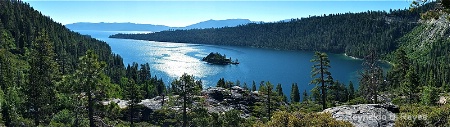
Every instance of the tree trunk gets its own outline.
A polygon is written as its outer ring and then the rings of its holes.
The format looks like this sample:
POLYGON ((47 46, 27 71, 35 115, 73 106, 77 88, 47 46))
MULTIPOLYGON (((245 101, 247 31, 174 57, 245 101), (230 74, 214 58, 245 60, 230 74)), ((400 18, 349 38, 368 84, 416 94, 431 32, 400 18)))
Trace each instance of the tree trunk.
POLYGON ((321 74, 321 83, 322 87, 321 85, 322 89, 322 108, 323 110, 326 109, 326 99, 325 101, 326 97, 326 93, 325 89, 326 90, 325 86, 324 77, 323 72, 324 74, 323 67, 323 58, 320 58, 320 64, 321 68, 320 66, 321 74))
POLYGON ((187 125, 187 118, 186 113, 187 103, 186 105, 187 101, 186 103, 187 97, 186 92, 183 97, 183 127, 186 127, 187 125))
POLYGON ((90 89, 88 92, 88 115, 89 119, 90 127, 95 127, 94 119, 93 114, 94 110, 93 109, 93 101, 90 89))
POLYGON ((268 119, 270 122, 271 118, 271 109, 270 104, 271 106, 270 102, 270 99, 271 89, 269 84, 267 84, 268 92, 268 119))

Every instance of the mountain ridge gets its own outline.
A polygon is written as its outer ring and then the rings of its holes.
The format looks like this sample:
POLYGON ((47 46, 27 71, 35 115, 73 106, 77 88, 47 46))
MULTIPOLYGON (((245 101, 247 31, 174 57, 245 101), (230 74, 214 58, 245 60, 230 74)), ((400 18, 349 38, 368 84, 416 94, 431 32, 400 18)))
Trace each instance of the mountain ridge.
POLYGON ((196 29, 213 28, 230 27, 234 27, 239 25, 243 25, 254 22, 248 19, 233 19, 217 20, 209 19, 211 20, 202 21, 197 23, 182 27, 173 27, 165 25, 145 24, 134 23, 128 22, 115 22, 111 23, 107 22, 100 22, 96 23, 88 22, 80 22, 68 24, 64 25, 68 28, 72 30, 94 30, 117 31, 148 31, 157 32, 167 30, 177 30, 196 29))

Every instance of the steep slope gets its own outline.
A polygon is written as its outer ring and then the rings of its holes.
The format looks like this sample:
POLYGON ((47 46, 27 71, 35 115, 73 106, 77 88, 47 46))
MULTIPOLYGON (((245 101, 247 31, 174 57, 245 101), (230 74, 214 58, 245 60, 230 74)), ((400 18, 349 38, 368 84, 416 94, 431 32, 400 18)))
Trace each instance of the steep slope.
POLYGON ((114 38, 121 38, 159 41, 182 42, 208 44, 244 46, 289 50, 304 50, 317 51, 315 50, 337 53, 346 53, 352 56, 361 57, 368 53, 370 50, 374 50, 381 54, 386 54, 397 48, 395 41, 415 27, 419 18, 419 13, 428 9, 428 5, 411 12, 408 10, 397 10, 389 12, 371 11, 360 13, 333 14, 299 19, 293 19, 289 22, 263 23, 252 23, 235 27, 216 28, 197 30, 179 30, 165 31, 149 34, 121 34, 110 36, 114 38))
POLYGON ((13 0, 11 1, 0 1, 0 36, 1 34, 0 43, 0 49, 7 54, 13 55, 20 60, 27 61, 29 60, 30 53, 33 43, 37 41, 38 36, 43 35, 48 35, 49 41, 53 43, 53 48, 56 55, 56 59, 59 69, 62 74, 68 74, 74 71, 80 56, 83 56, 88 49, 93 49, 95 53, 99 55, 99 60, 107 62, 108 66, 107 74, 111 76, 116 72, 124 68, 123 62, 121 57, 112 53, 109 45, 105 42, 97 40, 88 36, 79 34, 68 29, 62 25, 53 21, 51 18, 43 15, 38 11, 34 10, 28 3, 13 0))
MULTIPOLYGON (((403 37, 398 40, 399 46, 399 50, 405 51, 406 56, 412 65, 416 68, 416 72, 419 77, 421 84, 430 84, 430 81, 435 82, 431 84, 433 84, 437 87, 450 84, 450 79, 448 78, 450 75, 450 55, 448 55, 450 52, 450 21, 446 18, 449 15, 445 15, 440 17, 442 18, 422 21, 421 20, 421 24, 403 37)), ((392 56, 390 61, 397 62, 392 56)))

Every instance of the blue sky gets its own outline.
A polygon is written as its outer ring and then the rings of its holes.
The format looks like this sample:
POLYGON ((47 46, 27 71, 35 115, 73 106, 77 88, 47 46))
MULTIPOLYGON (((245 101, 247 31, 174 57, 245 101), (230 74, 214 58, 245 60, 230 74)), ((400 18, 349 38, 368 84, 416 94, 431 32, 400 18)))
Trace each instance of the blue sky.
POLYGON ((172 26, 177 27, 190 25, 195 23, 212 19, 218 20, 229 19, 249 19, 253 21, 263 21, 267 22, 276 21, 293 18, 298 18, 316 15, 331 14, 351 12, 360 12, 370 10, 376 10, 403 9, 408 8, 412 0, 382 1, 285 1, 281 2, 269 1, 181 1, 91 1, 49 1, 23 0, 28 3, 35 9, 50 17, 57 22, 64 24, 68 24, 78 22, 129 22, 145 24, 151 24, 172 26))

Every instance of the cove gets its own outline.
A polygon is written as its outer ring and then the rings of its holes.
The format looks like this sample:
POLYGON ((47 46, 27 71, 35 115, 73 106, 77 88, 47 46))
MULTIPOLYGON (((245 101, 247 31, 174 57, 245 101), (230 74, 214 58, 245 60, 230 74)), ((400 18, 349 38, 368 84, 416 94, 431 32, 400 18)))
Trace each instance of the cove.
MULTIPOLYGON (((246 83, 248 87, 251 87, 253 80, 258 88, 261 81, 267 82, 268 81, 275 86, 279 83, 282 84, 284 94, 289 98, 291 90, 292 83, 297 83, 301 94, 305 90, 309 92, 315 85, 309 84, 311 80, 311 66, 314 64, 310 62, 314 52, 310 51, 287 51, 246 47, 196 44, 149 41, 107 38, 110 35, 120 33, 140 33, 146 31, 102 31, 80 30, 79 33, 89 35, 97 39, 107 42, 111 47, 113 52, 122 56, 125 65, 137 62, 141 64, 149 62, 152 76, 156 76, 163 79, 166 85, 170 84, 172 80, 179 77, 184 73, 192 75, 197 79, 201 79, 205 88, 215 86, 217 82, 220 78, 224 78, 225 80, 235 82, 239 80, 241 87, 246 83), (202 58, 212 52, 218 52, 227 56, 227 58, 238 59, 241 64, 235 65, 212 65, 202 61, 202 58)), ((346 85, 351 81, 358 87, 359 73, 362 68, 362 60, 354 59, 343 54, 336 54, 328 53, 331 64, 330 70, 334 79, 346 85)), ((382 67, 386 68, 390 66, 383 63, 382 67)))

